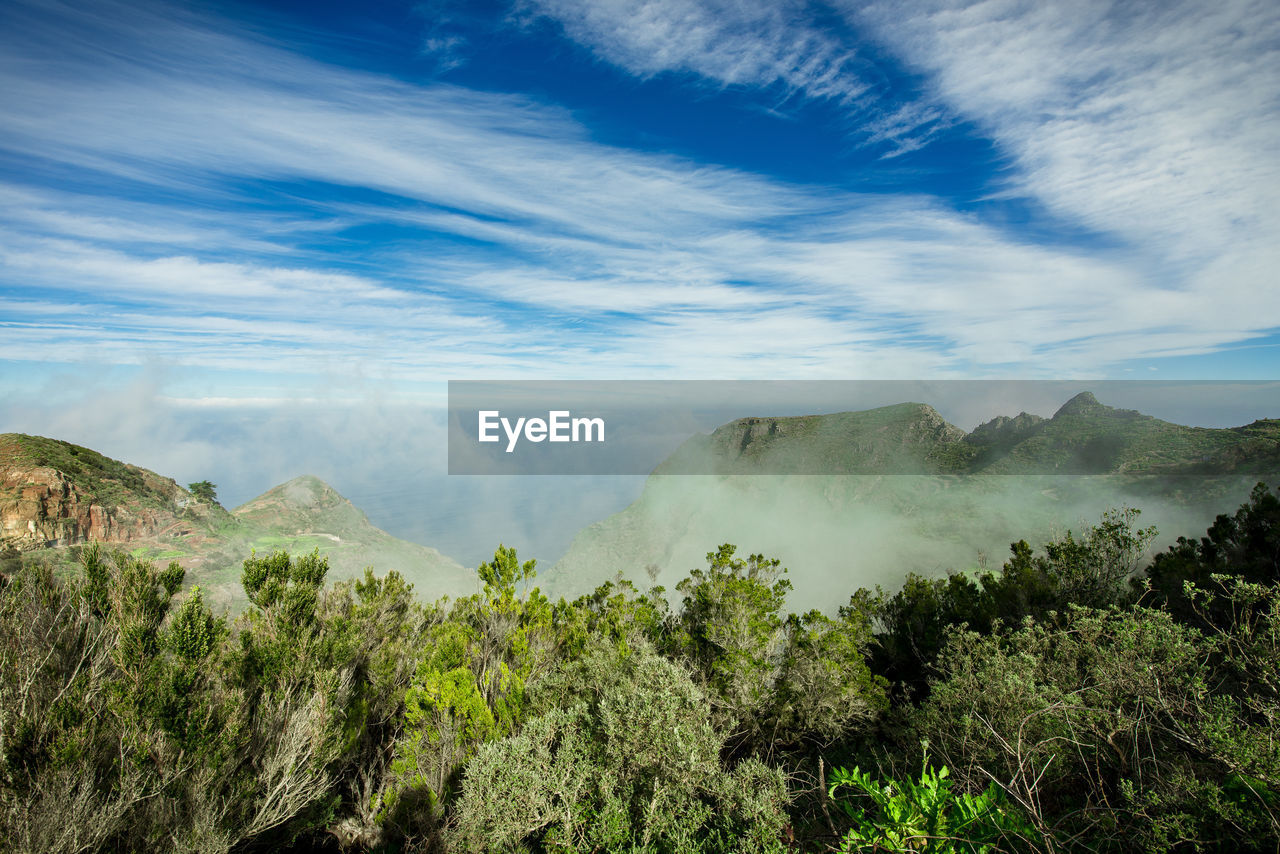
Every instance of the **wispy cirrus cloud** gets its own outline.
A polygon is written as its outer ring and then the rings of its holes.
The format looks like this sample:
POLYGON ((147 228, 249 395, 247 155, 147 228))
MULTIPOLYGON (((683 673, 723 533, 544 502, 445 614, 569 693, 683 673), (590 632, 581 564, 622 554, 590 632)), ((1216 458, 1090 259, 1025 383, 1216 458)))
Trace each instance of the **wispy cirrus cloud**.
POLYGON ((867 43, 859 41, 849 24, 853 19, 836 6, 811 0, 596 0, 525 0, 517 5, 530 15, 556 21, 566 36, 591 51, 594 56, 644 80, 663 75, 683 76, 697 87, 734 88, 760 95, 772 108, 823 100, 848 112, 846 128, 865 145, 888 144, 883 156, 889 159, 920 148, 954 124, 954 114, 924 99, 893 100, 886 88, 886 75, 878 68, 867 43))
POLYGON ((802 0, 767 2, 724 0, 531 0, 526 7, 560 22, 569 37, 591 49, 598 57, 644 78, 671 72, 691 74, 724 86, 777 86, 785 93, 851 102, 869 89, 857 72, 855 52, 847 43, 812 22, 812 6, 802 0))
MULTIPOLYGON (((1280 7, 1256 0, 1138 4, 1104 0, 1057 2, 941 0, 912 4, 853 0, 777 5, 760 2, 735 3, 731 12, 706 7, 707 25, 680 0, 647 0, 597 4, 565 0, 539 0, 537 6, 604 59, 641 76, 684 71, 715 81, 767 88, 783 77, 777 68, 822 67, 832 74, 793 77, 793 89, 808 99, 844 94, 855 124, 871 139, 896 141, 895 155, 917 150, 960 120, 974 123, 1009 159, 1009 168, 993 176, 989 194, 1043 206, 1068 227, 1087 230, 1120 250, 1099 259, 1131 255, 1125 275, 1115 266, 1051 283, 1017 262, 978 270, 942 236, 920 244, 943 265, 921 259, 920 246, 904 241, 895 251, 951 278, 955 294, 978 296, 999 286, 963 286, 971 273, 998 282, 1016 270, 1022 292, 1092 347, 1128 330, 1147 341, 1122 348, 1132 355, 1162 351, 1179 338, 1193 352, 1253 313, 1261 330, 1276 328, 1275 270, 1280 268, 1280 155, 1273 142, 1280 129, 1280 7), (855 64, 831 62, 852 33, 869 35, 923 85, 915 100, 892 102, 863 98, 865 73, 855 64), (733 57, 790 56, 795 45, 806 57, 772 65, 761 60, 733 66, 733 57), (653 48, 658 33, 692 32, 667 53, 653 48), (850 23, 843 42, 821 23, 833 13, 850 23), (1082 306, 1072 311, 1043 288, 1074 297, 1082 306), (686 58, 697 47, 707 58, 686 58)), ((945 306, 948 297, 937 295, 919 305, 945 306)), ((1004 306, 1034 311, 1017 298, 1004 306)))
POLYGON ((1168 254, 1209 263, 1215 248, 1259 232, 1275 243, 1274 199, 1280 184, 1280 160, 1272 143, 1280 123, 1280 7, 1262 0, 1238 0, 1208 5, 1190 0, 1153 4, 1103 0, 1076 2, 937 0, 908 4, 867 0, 774 3, 763 0, 708 4, 676 0, 529 0, 602 59, 641 77, 682 72, 713 83, 765 90, 780 83, 803 99, 835 99, 849 107, 852 126, 868 140, 897 142, 890 156, 920 149, 960 120, 976 122, 1010 158, 1014 167, 991 190, 1031 198, 1072 222, 1168 254), (866 58, 859 36, 868 35, 922 82, 922 91, 904 101, 883 99, 867 81, 882 77, 866 58), (832 17, 848 22, 844 32, 828 26, 832 17))
POLYGON ((1210 4, 1186 1, 1151 4, 1096 0, 1044 3, 1009 1, 978 3, 935 0, 917 4, 846 3, 847 12, 913 67, 928 74, 936 99, 983 127, 1014 158, 1018 168, 1006 178, 1006 191, 1036 198, 1065 217, 1159 254, 1211 264, 1227 249, 1253 251, 1280 244, 1280 219, 1274 202, 1280 187, 1280 159, 1273 141, 1280 125, 1280 8, 1273 3, 1239 0, 1210 4))

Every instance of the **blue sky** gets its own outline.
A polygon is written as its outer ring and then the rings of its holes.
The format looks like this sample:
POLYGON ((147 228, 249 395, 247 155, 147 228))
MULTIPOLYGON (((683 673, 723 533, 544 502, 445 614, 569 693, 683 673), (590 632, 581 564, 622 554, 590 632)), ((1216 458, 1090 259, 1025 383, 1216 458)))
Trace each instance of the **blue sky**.
POLYGON ((786 0, 519 0, 511 2, 227 3, 7 2, 0 7, 0 396, 41 395, 75 377, 90 386, 148 378, 159 396, 214 405, 377 395, 436 399, 448 378, 700 378, 823 379, 957 377, 1274 378, 1280 358, 1280 6, 1272 2, 790 2, 786 0))
POLYGON ((57 382, 61 374, 163 372, 163 391, 181 399, 314 398, 318 389, 378 387, 392 396, 431 396, 447 378, 921 378, 925 376, 1275 376, 1280 323, 1280 154, 1280 7, 1273 3, 791 3, 785 0, 522 0, 487 3, 260 4, 54 3, 11 0, 0 9, 0 340, 5 393, 57 382))

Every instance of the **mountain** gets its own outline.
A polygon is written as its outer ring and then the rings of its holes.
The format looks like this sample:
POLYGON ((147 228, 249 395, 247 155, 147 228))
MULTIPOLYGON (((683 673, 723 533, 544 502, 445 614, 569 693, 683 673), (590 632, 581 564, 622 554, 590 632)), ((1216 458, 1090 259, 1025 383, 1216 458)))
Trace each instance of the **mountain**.
POLYGON ((864 411, 792 417, 743 418, 722 426, 709 435, 694 436, 655 469, 655 474, 705 473, 726 474, 785 473, 789 474, 878 473, 922 474, 948 472, 952 467, 952 450, 965 436, 964 431, 946 422, 936 410, 926 404, 906 403, 864 411))
POLYGON ((240 564, 251 553, 282 549, 296 554, 317 549, 330 561, 330 581, 359 576, 368 565, 380 574, 395 568, 413 584, 420 596, 429 599, 475 592, 475 575, 436 550, 396 538, 372 525, 364 514, 318 477, 303 476, 276 487, 229 512, 216 503, 199 500, 171 479, 67 442, 19 434, 4 434, 0 436, 0 547, 25 551, 46 549, 57 559, 70 560, 66 547, 94 540, 127 548, 132 554, 161 562, 176 560, 188 570, 187 584, 201 584, 213 601, 238 610, 245 602, 239 583, 240 564))
POLYGON ((1247 470, 1270 470, 1280 464, 1280 420, 1262 420, 1241 428, 1217 429, 1180 426, 1135 411, 1104 406, 1091 392, 1082 392, 1064 404, 1049 420, 1023 412, 1014 417, 997 416, 967 434, 926 404, 904 403, 865 411, 791 417, 743 418, 717 428, 712 434, 692 437, 656 468, 653 474, 865 474, 869 475, 1042 474, 1218 475, 1247 470))
POLYGON ((277 486, 231 511, 236 521, 253 535, 248 546, 260 552, 283 549, 292 553, 307 552, 317 549, 329 559, 332 579, 362 575, 364 566, 372 566, 380 575, 391 569, 398 570, 424 599, 436 599, 442 595, 457 596, 476 592, 477 575, 434 549, 399 539, 374 526, 365 514, 324 481, 312 476, 302 476, 277 486))
POLYGON ((742 418, 690 439, 653 471, 640 497, 623 511, 584 529, 543 580, 554 593, 580 595, 620 572, 636 581, 648 574, 669 585, 703 562, 704 554, 723 542, 783 559, 805 583, 796 583, 797 604, 830 609, 832 593, 846 596, 858 586, 895 585, 908 570, 930 574, 1002 562, 1012 539, 1044 540, 1095 522, 1108 507, 1136 506, 1144 510, 1142 520, 1170 536, 1202 529, 1220 512, 1246 498, 1251 484, 1280 472, 1280 420, 1262 420, 1240 428, 1214 429, 1180 426, 1134 411, 1105 406, 1087 391, 1069 400, 1050 419, 1028 414, 995 417, 966 434, 926 404, 906 403, 864 411, 791 417, 742 418))
POLYGON ((1280 420, 1268 418, 1243 427, 1223 429, 1189 427, 1171 423, 1131 410, 1113 408, 1100 403, 1093 394, 1084 391, 1067 402, 1048 420, 1025 420, 1018 428, 1011 424, 986 430, 983 424, 965 439, 978 450, 970 467, 972 471, 993 474, 1111 474, 1169 476, 1195 475, 1264 474, 1280 469, 1280 420))

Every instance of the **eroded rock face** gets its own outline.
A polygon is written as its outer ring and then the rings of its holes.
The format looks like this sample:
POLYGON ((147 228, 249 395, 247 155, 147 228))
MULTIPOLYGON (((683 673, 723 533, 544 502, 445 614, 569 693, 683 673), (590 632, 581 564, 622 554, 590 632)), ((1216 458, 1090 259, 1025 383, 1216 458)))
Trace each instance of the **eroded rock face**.
POLYGON ((0 470, 0 487, 6 496, 0 500, 0 534, 6 543, 25 549, 48 545, 59 545, 83 539, 90 529, 89 509, 73 486, 55 469, 44 467, 25 470, 7 466, 0 470))
POLYGON ((149 507, 102 503, 96 496, 88 494, 56 469, 46 466, 28 467, 0 464, 0 545, 10 545, 24 551, 48 546, 65 546, 93 540, 122 543, 153 536, 173 523, 182 491, 176 484, 149 473, 163 505, 172 502, 171 506, 149 507))

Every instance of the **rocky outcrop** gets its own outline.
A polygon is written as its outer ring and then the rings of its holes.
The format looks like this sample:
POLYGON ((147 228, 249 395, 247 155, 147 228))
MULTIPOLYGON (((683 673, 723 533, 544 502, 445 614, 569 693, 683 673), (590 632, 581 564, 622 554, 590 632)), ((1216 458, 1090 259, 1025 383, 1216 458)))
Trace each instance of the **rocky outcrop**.
POLYGON ((199 500, 173 480, 65 441, 20 434, 0 434, 0 579, 11 547, 23 552, 48 548, 56 561, 74 560, 74 555, 58 548, 94 540, 122 547, 144 560, 177 561, 187 572, 187 582, 200 585, 212 606, 238 611, 247 604, 237 570, 247 555, 282 550, 296 554, 318 551, 330 564, 329 581, 361 578, 368 566, 382 574, 395 569, 424 599, 468 595, 477 591, 477 575, 434 549, 398 539, 372 525, 364 513, 318 477, 303 476, 271 490, 231 513, 215 502, 199 500))
POLYGON ((95 540, 111 543, 127 543, 154 536, 174 523, 189 498, 174 481, 136 467, 128 467, 131 483, 128 487, 113 481, 108 483, 114 496, 105 494, 108 490, 90 488, 73 477, 49 465, 33 465, 11 448, 0 448, 8 451, 0 460, 0 547, 13 546, 23 551, 50 546, 65 546, 95 540), (141 494, 133 487, 142 484, 141 494))

